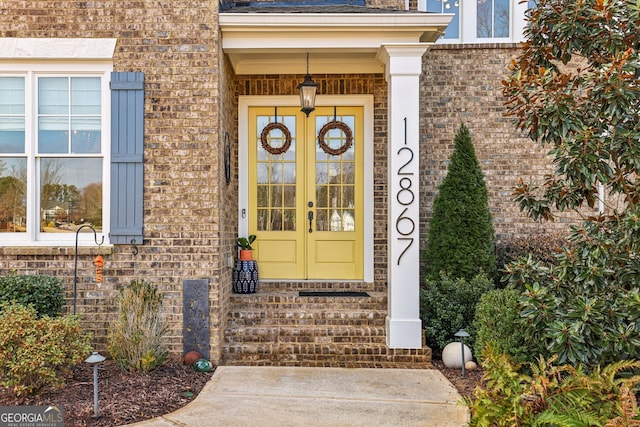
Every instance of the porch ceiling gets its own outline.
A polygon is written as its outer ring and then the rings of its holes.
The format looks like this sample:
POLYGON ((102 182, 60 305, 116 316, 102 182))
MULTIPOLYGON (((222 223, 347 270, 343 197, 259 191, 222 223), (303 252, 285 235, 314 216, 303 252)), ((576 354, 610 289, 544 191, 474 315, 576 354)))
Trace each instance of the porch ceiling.
POLYGON ((419 13, 221 13, 219 17, 223 50, 229 57, 236 74, 306 74, 306 52, 310 53, 309 70, 311 74, 356 73, 384 73, 384 65, 377 57, 381 45, 397 45, 433 43, 443 34, 453 15, 449 14, 419 13))

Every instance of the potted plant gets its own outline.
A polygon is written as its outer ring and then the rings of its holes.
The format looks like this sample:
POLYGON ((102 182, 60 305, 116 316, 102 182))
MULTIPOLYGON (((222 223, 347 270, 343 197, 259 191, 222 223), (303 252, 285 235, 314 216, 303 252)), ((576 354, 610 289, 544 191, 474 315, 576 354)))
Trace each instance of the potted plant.
POLYGON ((252 260, 252 251, 253 249, 251 245, 256 239, 256 235, 250 235, 247 237, 242 237, 238 238, 237 243, 240 250, 240 260, 244 261, 248 260, 252 260))

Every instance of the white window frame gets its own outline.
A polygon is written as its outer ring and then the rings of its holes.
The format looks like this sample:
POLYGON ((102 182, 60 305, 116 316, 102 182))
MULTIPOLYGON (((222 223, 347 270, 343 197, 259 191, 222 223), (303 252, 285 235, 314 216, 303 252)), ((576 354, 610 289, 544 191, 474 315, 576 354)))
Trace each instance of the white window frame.
MULTIPOLYGON (((36 150, 35 137, 37 130, 37 107, 36 78, 41 77, 101 77, 101 152, 93 156, 103 158, 102 179, 102 230, 96 234, 99 243, 104 235, 105 243, 110 230, 110 162, 111 120, 110 74, 113 69, 111 61, 45 61, 20 60, 16 61, 0 61, 0 76, 23 76, 25 80, 25 153, 27 160, 27 232, 0 232, 0 246, 66 246, 75 245, 76 233, 40 233, 40 202, 35 184, 39 182, 40 176, 36 166, 36 157, 69 157, 64 155, 37 154, 36 150)), ((95 245, 94 234, 89 230, 84 230, 78 234, 78 245, 86 246, 95 245)), ((12 153, 8 153, 5 157, 19 157, 12 153)))
MULTIPOLYGON (((528 7, 528 3, 520 0, 510 0, 510 8, 509 37, 481 38, 477 37, 477 0, 457 0, 459 4, 459 38, 441 38, 436 42, 439 44, 449 44, 494 43, 512 43, 524 40, 523 32, 525 25, 526 11, 528 7)), ((422 11, 426 11, 427 0, 418 0, 418 10, 422 11)))

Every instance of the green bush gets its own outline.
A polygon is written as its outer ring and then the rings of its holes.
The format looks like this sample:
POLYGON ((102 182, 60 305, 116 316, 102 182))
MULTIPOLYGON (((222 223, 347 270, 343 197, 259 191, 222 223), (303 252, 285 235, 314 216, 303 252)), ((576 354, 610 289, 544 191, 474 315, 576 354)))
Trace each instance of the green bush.
POLYGON ((530 364, 531 375, 521 373, 522 366, 513 362, 507 355, 495 353, 489 346, 483 355, 484 380, 483 386, 476 388, 474 399, 466 399, 471 412, 471 427, 499 427, 516 426, 523 427, 546 426, 596 426, 623 427, 640 426, 640 416, 633 391, 640 380, 640 376, 631 376, 632 372, 640 367, 640 362, 630 361, 621 361, 593 371, 588 374, 569 365, 556 366, 551 362, 541 358, 537 364, 530 364))
POLYGON ((109 329, 108 340, 108 350, 115 361, 125 370, 148 372, 163 364, 168 354, 166 349, 162 342, 163 335, 167 332, 167 327, 161 312, 163 295, 158 292, 157 287, 143 280, 138 281, 132 280, 130 285, 122 289, 117 300, 118 312, 118 317, 109 329))
POLYGON ((62 307, 64 303, 64 292, 61 279, 55 277, 43 275, 22 275, 10 274, 0 278, 0 302, 15 303, 32 306, 36 311, 38 316, 46 316, 54 317, 60 315, 62 307))
POLYGON ((534 233, 520 238, 511 237, 504 239, 496 244, 496 267, 499 272, 504 271, 507 266, 518 259, 531 257, 535 261, 543 262, 548 265, 553 265, 557 263, 557 255, 567 243, 567 237, 558 233, 534 233))
POLYGON ((496 266, 495 260, 494 233, 491 214, 488 203, 488 193, 483 174, 476 156, 474 148, 468 128, 462 123, 455 137, 455 148, 450 161, 447 174, 440 186, 433 205, 433 216, 430 222, 426 254, 426 279, 439 279, 441 271, 453 277, 462 277, 469 280, 479 273, 484 273, 493 279, 496 266))
POLYGON ((553 355, 557 355, 559 363, 568 363, 590 367, 627 359, 640 359, 640 329, 637 322, 640 317, 640 282, 638 254, 640 250, 640 205, 610 220, 586 221, 579 227, 573 227, 569 244, 557 257, 557 264, 548 267, 529 259, 521 259, 508 267, 507 272, 510 285, 523 291, 520 302, 527 323, 529 340, 536 340, 546 346, 553 355))
POLYGON ((53 318, 46 316, 38 317, 34 308, 16 304, 0 303, 0 385, 13 390, 19 396, 28 393, 33 393, 45 386, 57 387, 64 383, 64 376, 69 373, 72 366, 82 362, 91 352, 90 335, 82 332, 77 316, 64 316, 53 318))
POLYGON ((474 321, 474 328, 476 332, 476 338, 474 348, 474 354, 479 358, 487 346, 491 346, 497 352, 506 354, 513 358, 517 363, 532 362, 541 354, 546 354, 546 350, 537 343, 526 342, 526 324, 520 314, 519 298, 521 294, 518 290, 511 288, 491 290, 482 295, 476 309, 474 321))
POLYGON ((475 335, 473 327, 473 320, 475 316, 476 306, 482 294, 492 289, 494 285, 484 274, 480 274, 469 280, 462 278, 453 279, 443 274, 439 280, 426 280, 425 286, 420 292, 420 307, 426 341, 434 350, 441 350, 449 343, 455 339, 454 334, 460 329, 464 329, 472 335, 467 341, 467 345, 473 346, 475 335))

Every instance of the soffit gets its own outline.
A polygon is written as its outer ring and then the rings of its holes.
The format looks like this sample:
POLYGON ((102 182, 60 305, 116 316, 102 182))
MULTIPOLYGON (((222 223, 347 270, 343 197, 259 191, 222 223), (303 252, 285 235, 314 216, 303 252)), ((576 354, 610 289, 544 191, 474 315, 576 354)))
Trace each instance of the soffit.
POLYGON ((453 15, 363 8, 359 9, 344 9, 311 7, 291 9, 272 8, 258 12, 249 8, 235 8, 219 14, 223 52, 228 55, 236 74, 304 74, 306 70, 306 54, 309 53, 309 70, 311 74, 356 73, 382 73, 385 65, 376 57, 382 45, 433 43, 443 34, 453 15))

